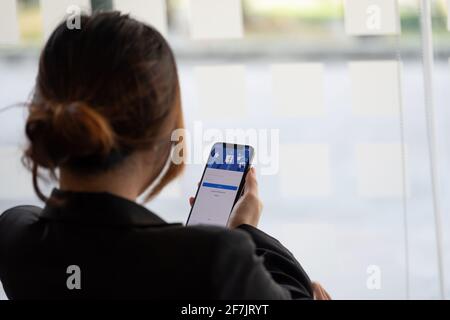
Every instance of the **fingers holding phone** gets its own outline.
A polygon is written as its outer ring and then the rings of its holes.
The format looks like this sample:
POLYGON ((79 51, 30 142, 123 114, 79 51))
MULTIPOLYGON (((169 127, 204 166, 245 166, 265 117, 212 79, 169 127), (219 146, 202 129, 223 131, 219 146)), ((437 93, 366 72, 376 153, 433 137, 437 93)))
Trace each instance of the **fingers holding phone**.
MULTIPOLYGON (((254 149, 248 145, 231 144, 222 142, 214 144, 209 155, 208 160, 199 183, 195 198, 190 198, 191 210, 187 222, 188 226, 201 224, 222 226, 225 227, 230 224, 230 219, 235 206, 244 193, 251 197, 257 194, 257 190, 256 181, 250 181, 249 191, 244 191, 245 178, 251 165, 254 149)), ((234 225, 233 220, 230 225, 234 225)))
MULTIPOLYGON (((248 224, 257 227, 259 222, 263 207, 262 201, 259 197, 258 186, 255 168, 251 168, 247 174, 245 179, 245 183, 242 196, 237 202, 232 211, 228 224, 228 228, 235 228, 243 224, 248 224)), ((189 200, 190 206, 193 206, 195 199, 194 197, 190 197, 189 200)))
POLYGON ((258 185, 256 177, 256 170, 253 168, 251 168, 246 176, 245 183, 244 191, 242 197, 238 200, 233 209, 228 223, 228 227, 235 228, 243 224, 247 224, 252 226, 257 227, 259 222, 263 207, 262 201, 259 199, 258 185))

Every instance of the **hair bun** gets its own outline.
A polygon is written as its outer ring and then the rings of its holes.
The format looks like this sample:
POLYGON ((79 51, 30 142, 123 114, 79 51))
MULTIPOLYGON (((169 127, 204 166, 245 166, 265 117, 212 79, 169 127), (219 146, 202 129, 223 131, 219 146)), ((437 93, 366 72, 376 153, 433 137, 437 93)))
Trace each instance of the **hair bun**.
POLYGON ((95 109, 82 102, 74 102, 67 104, 49 104, 45 106, 31 106, 30 111, 26 126, 26 134, 30 141, 30 147, 27 155, 40 165, 49 168, 54 168, 68 163, 72 160, 79 160, 85 158, 101 159, 106 157, 111 153, 115 146, 115 140, 114 133, 108 121, 95 109))

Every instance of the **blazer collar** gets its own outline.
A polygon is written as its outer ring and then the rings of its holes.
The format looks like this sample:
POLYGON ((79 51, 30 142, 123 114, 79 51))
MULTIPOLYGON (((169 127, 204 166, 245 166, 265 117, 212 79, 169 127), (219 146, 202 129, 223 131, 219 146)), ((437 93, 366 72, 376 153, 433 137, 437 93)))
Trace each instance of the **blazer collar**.
POLYGON ((48 201, 41 214, 41 218, 52 220, 94 225, 110 225, 147 226, 157 226, 180 225, 182 224, 169 224, 152 212, 144 207, 132 201, 106 192, 96 193, 70 192, 54 189, 50 198, 63 201, 48 201))

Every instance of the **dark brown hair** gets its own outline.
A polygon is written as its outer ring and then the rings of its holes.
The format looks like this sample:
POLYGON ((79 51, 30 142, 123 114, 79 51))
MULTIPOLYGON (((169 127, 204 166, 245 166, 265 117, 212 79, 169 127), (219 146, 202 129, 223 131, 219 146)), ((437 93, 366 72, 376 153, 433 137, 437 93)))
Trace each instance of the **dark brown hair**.
MULTIPOLYGON (((168 44, 161 34, 153 28, 117 12, 110 12, 81 17, 81 29, 68 29, 65 22, 59 25, 48 40, 42 52, 34 93, 29 104, 29 114, 26 124, 26 133, 29 143, 23 158, 32 171, 34 189, 41 199, 46 200, 38 185, 38 172, 42 169, 48 169, 52 177, 56 178, 56 168, 66 168, 79 174, 93 174, 112 169, 135 151, 155 149, 163 160, 167 159, 172 149, 171 132, 175 129, 183 127, 179 82, 174 56, 168 44)), ((182 164, 172 163, 152 191, 149 198, 155 195, 182 171, 182 164)), ((162 171, 163 167, 158 167, 156 172, 162 171)))

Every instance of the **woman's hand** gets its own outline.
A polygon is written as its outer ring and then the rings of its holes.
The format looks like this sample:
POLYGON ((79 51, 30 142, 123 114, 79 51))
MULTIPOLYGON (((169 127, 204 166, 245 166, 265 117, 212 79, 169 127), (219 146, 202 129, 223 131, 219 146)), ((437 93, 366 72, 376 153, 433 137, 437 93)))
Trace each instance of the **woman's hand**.
MULTIPOLYGON (((251 168, 246 176, 245 185, 243 194, 237 202, 234 207, 231 214, 228 224, 228 228, 235 228, 243 224, 247 224, 256 227, 258 226, 259 221, 263 207, 263 206, 258 194, 258 188, 255 169, 251 168)), ((191 207, 194 202, 194 198, 192 196, 189 200, 191 207)))
POLYGON ((332 300, 330 295, 328 293, 319 283, 315 282, 313 282, 312 285, 314 300, 332 300))
POLYGON ((228 228, 235 228, 243 224, 247 224, 252 226, 257 227, 259 222, 263 207, 263 205, 259 197, 258 190, 258 186, 256 178, 256 172, 254 168, 251 168, 246 176, 244 192, 233 208, 228 224, 228 228))

